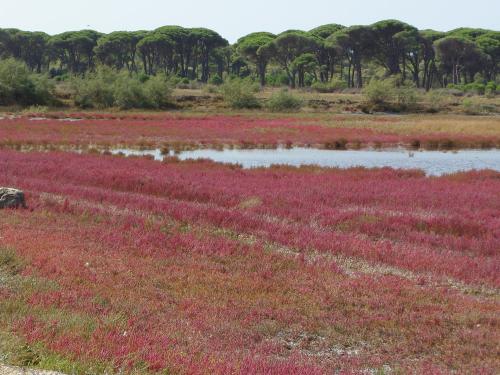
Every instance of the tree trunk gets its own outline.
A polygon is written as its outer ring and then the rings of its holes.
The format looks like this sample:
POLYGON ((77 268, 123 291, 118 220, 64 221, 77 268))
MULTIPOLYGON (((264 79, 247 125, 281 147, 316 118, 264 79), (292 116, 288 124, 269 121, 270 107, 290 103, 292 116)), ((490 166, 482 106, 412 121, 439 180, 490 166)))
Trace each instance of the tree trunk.
POLYGON ((428 83, 430 72, 430 61, 425 60, 424 63, 424 69, 422 81, 422 87, 424 87, 428 92, 428 83))
POLYGON ((351 88, 352 87, 351 76, 351 68, 352 64, 349 62, 348 71, 348 88, 351 88))
POLYGON ((258 63, 258 68, 259 72, 260 82, 261 87, 264 87, 266 84, 266 71, 267 65, 266 63, 261 61, 261 62, 258 63))
POLYGON ((363 86, 362 70, 361 63, 358 62, 357 65, 356 69, 357 79, 356 87, 359 89, 361 89, 363 86))
POLYGON ((301 69, 299 69, 298 73, 299 83, 299 87, 302 88, 306 85, 304 84, 305 80, 305 72, 303 68, 301 69))
POLYGON ((407 77, 406 76, 406 57, 404 53, 403 55, 403 59, 402 63, 403 67, 403 73, 402 77, 403 83, 405 82, 407 77))
POLYGON ((294 74, 291 73, 289 68, 287 67, 285 70, 287 74, 289 82, 289 86, 293 89, 295 89, 296 85, 295 79, 296 74, 294 71, 294 74))

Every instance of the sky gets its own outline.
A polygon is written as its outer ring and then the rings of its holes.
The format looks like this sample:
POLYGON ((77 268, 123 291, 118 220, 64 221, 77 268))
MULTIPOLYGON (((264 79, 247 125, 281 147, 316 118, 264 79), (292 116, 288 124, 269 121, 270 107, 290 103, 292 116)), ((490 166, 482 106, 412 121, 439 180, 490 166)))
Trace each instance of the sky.
POLYGON ((165 25, 179 25, 187 27, 207 27, 216 31, 232 43, 242 36, 255 31, 266 31, 277 33, 290 29, 309 30, 317 26, 329 23, 337 23, 345 25, 369 24, 384 19, 399 19, 422 29, 432 28, 436 30, 445 31, 460 27, 477 27, 500 30, 500 0, 308 0, 174 0, 14 0, 0 0, 0 28, 17 28, 30 31, 42 31, 52 34, 73 30, 91 28, 104 33, 120 30, 150 30, 165 25))

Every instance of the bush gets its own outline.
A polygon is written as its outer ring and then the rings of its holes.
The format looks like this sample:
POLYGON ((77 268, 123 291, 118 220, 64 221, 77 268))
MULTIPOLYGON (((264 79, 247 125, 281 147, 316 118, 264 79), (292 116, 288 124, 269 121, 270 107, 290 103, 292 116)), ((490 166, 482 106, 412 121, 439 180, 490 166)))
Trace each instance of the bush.
POLYGON ((48 113, 50 109, 48 108, 50 107, 39 105, 31 105, 31 106, 24 108, 22 112, 28 114, 41 114, 48 113))
MULTIPOLYGON (((450 88, 447 89, 447 93, 455 97, 463 97, 464 95, 464 91, 462 87, 462 89, 450 87, 450 88)), ((455 84, 454 86, 456 86, 455 84)))
POLYGON ((200 83, 196 81, 195 80, 191 81, 187 78, 182 78, 175 86, 179 89, 198 89, 202 86, 201 83, 200 83))
POLYGON ((497 91, 498 88, 496 83, 492 81, 491 81, 487 83, 485 87, 485 92, 487 96, 492 97, 496 95, 497 91))
POLYGON ((413 109, 416 107, 418 99, 417 96, 417 92, 415 87, 411 85, 403 85, 395 89, 397 105, 399 107, 396 109, 405 111, 408 110, 413 109))
POLYGON ((465 114, 470 115, 482 115, 487 114, 498 113, 497 107, 494 105, 483 103, 473 98, 465 98, 462 103, 462 107, 465 114))
POLYGON ((115 101, 114 85, 117 79, 118 74, 109 69, 103 69, 95 73, 90 73, 83 77, 77 77, 73 78, 71 84, 74 91, 73 97, 75 105, 84 108, 97 108, 102 109, 112 107, 115 101))
POLYGON ((117 79, 112 88, 113 92, 113 101, 112 105, 116 106, 122 109, 143 108, 148 108, 149 105, 144 88, 144 84, 137 79, 132 79, 128 76, 128 72, 120 75, 119 79, 117 79))
POLYGON ((390 80, 384 80, 372 79, 366 87, 362 91, 364 98, 365 102, 369 105, 377 108, 381 107, 385 108, 391 103, 395 95, 394 92, 394 83, 390 80))
POLYGON ((167 108, 172 106, 172 88, 166 76, 162 75, 158 75, 150 78, 146 83, 144 87, 145 93, 147 100, 147 105, 151 108, 158 109, 167 108))
POLYGON ((433 113, 437 113, 445 109, 450 99, 457 100, 450 95, 447 89, 436 89, 430 91, 426 93, 428 112, 433 113))
POLYGON ((150 109, 159 109, 166 108, 172 105, 171 96, 172 91, 165 77, 161 75, 149 78, 145 83, 141 83, 140 80, 125 74, 115 84, 114 91, 115 105, 121 109, 143 108, 150 109))
POLYGON ((150 78, 150 76, 144 73, 139 73, 137 76, 138 80, 142 83, 143 83, 147 82, 150 78))
POLYGON ((259 90, 258 85, 252 84, 240 79, 231 79, 220 86, 220 91, 223 97, 224 101, 228 104, 233 108, 238 109, 248 108, 249 109, 255 108, 259 108, 260 104, 258 100, 254 94, 259 90))
POLYGON ((368 85, 363 89, 364 103, 362 108, 365 112, 378 111, 395 111, 393 112, 407 111, 413 109, 417 106, 418 98, 416 87, 412 84, 403 82, 398 75, 390 78, 382 80, 376 79, 372 79, 368 85))
POLYGON ((219 86, 223 84, 224 82, 223 78, 218 75, 215 75, 210 78, 209 83, 212 85, 219 86))
POLYGON ((486 86, 484 84, 476 82, 474 82, 464 86, 464 91, 470 93, 480 95, 484 95, 486 86))
POLYGON ((204 86, 202 90, 204 93, 211 94, 218 94, 220 90, 219 91, 219 87, 211 84, 208 84, 204 86))
POLYGON ((275 112, 284 111, 295 111, 299 110, 302 106, 302 100, 292 94, 286 89, 285 89, 275 93, 274 93, 268 101, 267 104, 268 109, 275 112))
POLYGON ((140 76, 132 76, 125 72, 121 73, 117 73, 108 69, 102 69, 97 72, 89 74, 83 78, 74 78, 72 83, 74 91, 74 99, 75 105, 84 108, 107 108, 115 106, 124 109, 140 108, 153 109, 165 108, 171 105, 171 96, 172 90, 168 81, 165 76, 159 75, 154 77, 150 77, 146 80, 140 76))
POLYGON ((310 86, 312 89, 320 93, 331 93, 343 90, 347 88, 347 84, 346 82, 342 80, 337 80, 335 79, 329 82, 316 82, 310 86))
POLYGON ((464 86, 460 84, 449 84, 445 87, 448 89, 452 90, 456 90, 464 92, 465 90, 464 86))
POLYGON ((462 103, 462 106, 465 113, 469 115, 476 115, 480 114, 481 110, 480 106, 476 103, 473 101, 469 99, 464 99, 462 103))
POLYGON ((287 75, 284 71, 280 70, 273 70, 267 74, 266 77, 266 81, 267 85, 274 87, 277 87, 288 86, 289 82, 289 79, 287 75))
POLYGON ((471 82, 473 83, 465 84, 451 84, 447 85, 448 89, 460 91, 460 92, 478 95, 483 95, 488 92, 489 87, 491 89, 494 85, 496 90, 496 86, 494 82, 490 82, 487 84, 485 84, 481 82, 471 82))
POLYGON ((13 59, 8 59, 0 62, 0 105, 13 105, 17 104, 25 106, 36 105, 46 105, 55 103, 54 86, 52 82, 44 75, 38 75, 30 72, 26 65, 13 59))

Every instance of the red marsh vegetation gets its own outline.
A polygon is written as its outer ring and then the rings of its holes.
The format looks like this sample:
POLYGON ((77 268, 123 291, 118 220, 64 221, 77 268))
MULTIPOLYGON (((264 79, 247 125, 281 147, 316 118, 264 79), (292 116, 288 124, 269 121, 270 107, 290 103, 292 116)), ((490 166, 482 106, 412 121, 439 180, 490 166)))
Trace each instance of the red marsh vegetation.
MULTIPOLYGON (((238 373, 309 374, 393 371, 428 373, 496 373, 498 369, 500 260, 500 173, 488 171, 463 173, 440 177, 426 177, 419 171, 300 168, 278 167, 250 170, 207 162, 155 162, 147 159, 58 153, 22 153, 0 150, 0 185, 17 186, 26 192, 30 209, 0 212, 0 268, 10 282, 0 284, 0 310, 7 318, 2 324, 28 345, 95 369, 183 373, 238 373)), ((142 126, 154 133, 169 126, 152 121, 144 125, 126 125, 125 138, 142 126)), ((46 129, 93 129, 93 122, 76 126, 53 121, 46 129)), ((105 122, 102 126, 114 135, 114 125, 105 122)), ((301 126, 278 122, 277 128, 301 126)), ((33 122, 25 126, 35 127, 41 124, 33 122)), ((188 130, 172 125, 179 132, 188 130)))

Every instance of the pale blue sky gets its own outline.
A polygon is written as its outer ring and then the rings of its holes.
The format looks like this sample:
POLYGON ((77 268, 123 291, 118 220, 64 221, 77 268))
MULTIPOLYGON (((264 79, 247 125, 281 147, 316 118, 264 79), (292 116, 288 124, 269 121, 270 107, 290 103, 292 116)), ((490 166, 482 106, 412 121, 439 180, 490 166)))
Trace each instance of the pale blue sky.
POLYGON ((307 30, 326 23, 338 23, 346 25, 361 24, 369 24, 382 19, 396 18, 412 24, 420 29, 431 28, 438 30, 448 30, 461 26, 480 27, 500 30, 500 0, 302 0, 254 0, 248 1, 232 0, 81 0, 0 0, 0 28, 13 27, 29 30, 40 30, 52 34, 64 31, 89 28, 104 32, 123 30, 153 29, 160 26, 174 24, 189 27, 206 27, 214 29, 231 42, 248 33, 256 31, 268 31, 277 33, 289 29, 302 29, 307 30))

